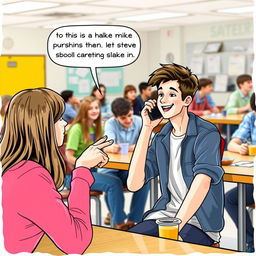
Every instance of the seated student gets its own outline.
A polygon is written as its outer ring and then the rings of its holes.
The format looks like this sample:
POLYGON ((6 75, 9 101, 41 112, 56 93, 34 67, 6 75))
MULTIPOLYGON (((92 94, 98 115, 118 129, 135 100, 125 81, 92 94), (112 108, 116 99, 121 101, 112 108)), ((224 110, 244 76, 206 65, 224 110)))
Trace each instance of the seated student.
POLYGON ((246 113, 251 110, 250 109, 250 102, 249 104, 250 98, 252 93, 251 92, 253 87, 252 83, 252 79, 250 75, 244 74, 237 77, 237 84, 239 88, 239 89, 232 93, 229 98, 227 103, 225 109, 227 112, 227 114, 239 114, 246 113))
POLYGON ((65 90, 61 92, 61 95, 65 102, 65 109, 64 113, 62 117, 67 123, 71 123, 76 116, 77 114, 77 110, 80 105, 80 102, 78 98, 74 96, 73 95, 73 91, 71 90, 65 90))
POLYGON ((129 101, 132 106, 135 104, 136 95, 137 91, 136 87, 132 85, 126 85, 124 89, 124 93, 123 97, 129 101))
MULTIPOLYGON (((114 117, 113 117, 106 121, 105 125, 104 134, 108 136, 108 138, 114 140, 112 147, 105 152, 116 153, 120 153, 120 147, 119 143, 129 143, 129 152, 133 151, 141 128, 141 118, 137 116, 133 115, 133 111, 131 106, 127 99, 122 98, 118 98, 113 101, 111 106, 114 117)), ((120 216, 118 221, 123 221, 127 218, 127 225, 130 227, 134 226, 135 223, 141 221, 144 210, 148 192, 149 188, 148 183, 139 190, 133 194, 130 208, 130 212, 128 216, 124 215, 120 216)), ((122 182, 123 185, 126 185, 127 177, 129 172, 122 170, 117 170, 104 168, 99 170, 99 172, 111 175, 122 182)), ((108 205, 110 202, 108 199, 107 201, 108 205)))
POLYGON ((107 119, 111 117, 112 115, 111 108, 110 104, 106 98, 106 89, 105 85, 101 84, 99 84, 100 91, 99 91, 97 86, 95 85, 92 90, 91 95, 92 96, 96 97, 100 102, 101 106, 101 115, 103 119, 107 119))
POLYGON ((148 100, 151 96, 151 92, 152 90, 151 86, 150 86, 145 82, 141 82, 139 85, 139 87, 140 95, 137 96, 135 100, 135 104, 133 105, 134 115, 139 115, 140 117, 141 110, 142 110, 144 106, 144 102, 148 100))
POLYGON ((213 100, 211 95, 209 94, 206 95, 209 105, 213 108, 213 112, 215 113, 219 113, 220 112, 219 108, 218 108, 213 100))
POLYGON ((179 240, 210 246, 219 243, 220 233, 224 224, 223 214, 224 208, 224 192, 222 176, 224 172, 221 166, 220 153, 220 134, 214 125, 189 112, 188 108, 198 87, 198 78, 187 68, 174 64, 163 65, 151 74, 148 84, 157 86, 158 92, 157 105, 162 115, 159 119, 151 121, 148 114, 156 105, 156 100, 147 101, 141 113, 142 119, 142 127, 130 165, 127 183, 129 190, 136 191, 151 179, 159 176, 162 194, 152 209, 145 214, 142 222, 133 227, 128 231, 154 236, 159 236, 158 227, 155 220, 166 216, 178 217, 181 221, 179 228, 179 240), (160 132, 155 135, 151 144, 148 149, 150 137, 154 128, 161 122, 163 118, 169 121, 160 132))
MULTIPOLYGON (((255 93, 253 93, 250 101, 250 105, 253 111, 245 115, 243 120, 239 127, 235 132, 232 137, 232 139, 228 145, 228 151, 236 152, 242 155, 248 155, 248 147, 247 140, 256 145, 256 114, 255 97, 255 93)), ((230 216, 236 225, 238 227, 238 191, 237 187, 232 189, 225 194, 225 207, 230 216)), ((246 214, 246 232, 247 252, 254 252, 254 231, 251 220, 247 211, 246 214)), ((253 198, 253 192, 254 188, 253 184, 246 184, 246 205, 254 204, 255 202, 253 198)))
MULTIPOLYGON (((90 96, 85 98, 82 102, 77 116, 73 122, 71 127, 68 132, 66 150, 66 155, 69 162, 73 165, 78 157, 81 155, 84 150, 88 147, 96 140, 101 137, 102 133, 101 121, 100 108, 100 102, 94 97, 90 96)), ((128 226, 123 222, 123 218, 120 218, 120 216, 125 216, 123 209, 124 208, 123 189, 122 183, 117 179, 111 175, 100 173, 98 173, 96 168, 90 170, 94 178, 94 183, 91 187, 91 190, 103 191, 106 192, 106 196, 108 201, 108 206, 110 211, 113 218, 113 224, 116 229, 120 229, 127 230, 128 226)), ((65 186, 70 190, 71 175, 67 174, 65 177, 65 186)))
POLYGON ((208 101, 208 97, 207 97, 213 90, 213 85, 211 80, 206 78, 203 78, 199 80, 198 90, 195 95, 192 102, 189 107, 189 111, 195 114, 200 116, 204 115, 208 115, 212 113, 218 113, 219 111, 217 107, 212 107, 208 101))
MULTIPOLYGON (((90 214, 90 203, 89 190, 94 180, 91 174, 90 169, 98 165, 103 166, 109 161, 101 149, 111 144, 111 141, 107 142, 104 137, 91 146, 90 150, 85 150, 74 164, 75 168, 72 172, 71 188, 69 199, 69 208, 64 204, 58 191, 63 185, 65 165, 58 148, 63 142, 66 122, 61 118, 65 108, 64 101, 60 95, 46 87, 37 89, 28 89, 18 92, 10 101, 5 120, 6 128, 0 146, 0 160, 2 164, 2 190, 3 228, 1 236, 4 240, 5 249, 12 254, 28 252, 32 253, 43 236, 47 235, 58 248, 65 254, 82 254, 92 241, 92 230, 90 214)), ((4 253, 0 255, 10 255, 4 253)))

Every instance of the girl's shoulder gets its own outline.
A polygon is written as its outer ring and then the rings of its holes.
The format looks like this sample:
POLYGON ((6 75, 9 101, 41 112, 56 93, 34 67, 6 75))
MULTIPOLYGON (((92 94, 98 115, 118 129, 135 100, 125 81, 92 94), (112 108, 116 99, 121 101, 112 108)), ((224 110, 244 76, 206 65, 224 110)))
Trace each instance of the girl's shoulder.
POLYGON ((69 132, 74 132, 74 131, 78 132, 78 131, 82 132, 82 127, 80 123, 75 123, 77 124, 73 124, 69 130, 69 132))
POLYGON ((29 179, 30 180, 29 182, 37 177, 47 177, 47 181, 48 179, 51 183, 52 181, 52 179, 50 174, 48 170, 40 164, 34 161, 30 160, 22 160, 10 168, 9 168, 5 174, 7 174, 6 177, 6 179, 8 175, 11 178, 23 180, 29 179))

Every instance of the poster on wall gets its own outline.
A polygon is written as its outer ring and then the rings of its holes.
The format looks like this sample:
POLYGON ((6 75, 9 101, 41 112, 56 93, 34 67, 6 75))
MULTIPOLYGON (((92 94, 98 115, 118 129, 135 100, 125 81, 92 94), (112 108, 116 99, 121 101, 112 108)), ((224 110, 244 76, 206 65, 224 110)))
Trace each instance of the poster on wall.
POLYGON ((215 80, 214 91, 217 92, 225 92, 227 91, 228 81, 228 75, 224 74, 218 74, 217 76, 216 74, 215 80))
POLYGON ((236 75, 241 74, 245 73, 245 55, 241 54, 234 54, 230 56, 229 55, 228 66, 228 74, 232 76, 238 76, 236 75))
POLYGON ((203 57, 201 56, 193 56, 191 60, 190 66, 193 67, 193 72, 196 74, 202 74, 203 72, 203 57))
POLYGON ((207 69, 208 73, 213 74, 219 74, 221 71, 221 59, 219 54, 211 54, 207 55, 206 61, 207 69))
MULTIPOLYGON (((67 90, 73 90, 75 95, 81 97, 90 95, 91 91, 95 84, 93 79, 89 68, 66 68, 66 72, 67 90)), ((112 94, 122 94, 124 85, 123 72, 122 66, 117 68, 101 68, 97 69, 97 71, 99 82, 105 85, 107 90, 107 93, 112 94)))

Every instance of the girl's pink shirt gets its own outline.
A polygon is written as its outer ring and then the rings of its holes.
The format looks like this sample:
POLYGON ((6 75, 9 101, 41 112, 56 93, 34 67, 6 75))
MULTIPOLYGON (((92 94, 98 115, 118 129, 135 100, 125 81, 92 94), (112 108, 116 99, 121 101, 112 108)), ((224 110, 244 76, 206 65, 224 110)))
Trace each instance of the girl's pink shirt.
POLYGON ((11 168, 3 175, 2 192, 3 220, 4 243, 7 251, 11 253, 26 252, 33 252, 38 243, 44 234, 47 234, 60 250, 68 254, 75 253, 80 254, 84 252, 91 242, 92 236, 92 231, 90 215, 90 198, 89 191, 94 179, 89 169, 82 167, 76 168, 73 172, 73 176, 71 184, 71 191, 68 200, 68 208, 63 202, 61 196, 56 189, 54 182, 49 172, 42 166, 35 162, 23 160, 11 168))

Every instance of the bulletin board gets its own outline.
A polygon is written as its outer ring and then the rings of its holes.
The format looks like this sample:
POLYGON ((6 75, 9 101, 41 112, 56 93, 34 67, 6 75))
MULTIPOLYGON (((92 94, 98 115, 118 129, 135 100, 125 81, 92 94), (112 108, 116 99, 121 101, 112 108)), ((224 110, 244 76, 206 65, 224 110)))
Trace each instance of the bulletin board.
MULTIPOLYGON (((93 79, 89 68, 66 68, 67 82, 67 89, 73 91, 76 96, 81 97, 90 95, 91 91, 95 84, 93 79)), ((124 85, 123 72, 123 67, 119 67, 115 68, 98 68, 97 71, 99 83, 106 85, 107 93, 113 95, 118 94, 122 94, 124 85)))
POLYGON ((224 92, 228 90, 228 87, 232 85, 233 91, 236 87, 236 76, 243 74, 248 74, 252 75, 253 65, 253 39, 242 39, 240 40, 225 40, 221 42, 222 44, 220 51, 212 53, 208 53, 205 51, 206 45, 212 42, 200 42, 188 43, 186 46, 186 65, 200 78, 208 78, 212 80, 214 84, 214 92, 224 92))
POLYGON ((41 87, 46 87, 45 57, 44 55, 2 55, 0 58, 0 95, 4 95, 6 94, 13 95, 20 91, 24 89, 36 88, 41 87))

